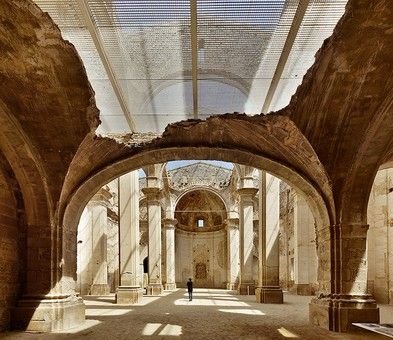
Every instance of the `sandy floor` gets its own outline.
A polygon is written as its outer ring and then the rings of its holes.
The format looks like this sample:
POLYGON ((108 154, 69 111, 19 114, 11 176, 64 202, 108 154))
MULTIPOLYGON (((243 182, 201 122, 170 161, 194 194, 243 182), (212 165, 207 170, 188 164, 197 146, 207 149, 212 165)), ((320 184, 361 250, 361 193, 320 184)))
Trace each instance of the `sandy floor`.
MULTIPOLYGON (((255 296, 243 296, 233 295, 224 290, 204 289, 195 289, 193 301, 189 302, 186 291, 181 289, 171 293, 166 293, 160 297, 144 297, 141 304, 130 306, 114 305, 114 296, 100 297, 88 297, 85 302, 87 319, 84 326, 64 334, 30 334, 18 332, 3 333, 6 339, 102 339, 111 340, 152 338, 157 339, 283 339, 291 338, 310 339, 354 339, 358 340, 371 338, 380 339, 388 339, 366 331, 361 331, 348 334, 339 334, 327 331, 317 327, 313 327, 308 324, 308 304, 310 297, 285 295, 285 305, 270 305, 255 303, 255 296)), ((381 313, 381 323, 393 323, 393 306, 382 306, 381 313)))

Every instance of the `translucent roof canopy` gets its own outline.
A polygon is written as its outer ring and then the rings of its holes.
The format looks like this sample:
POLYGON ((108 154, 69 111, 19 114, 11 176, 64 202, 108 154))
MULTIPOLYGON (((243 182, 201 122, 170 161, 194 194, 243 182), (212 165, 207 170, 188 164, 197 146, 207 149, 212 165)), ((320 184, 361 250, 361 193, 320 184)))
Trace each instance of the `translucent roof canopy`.
POLYGON ((344 11, 346 0, 171 0, 34 0, 38 5, 52 17, 61 30, 63 37, 73 43, 81 56, 94 91, 102 122, 99 131, 112 133, 136 131, 141 132, 162 132, 167 124, 190 118, 205 118, 211 115, 232 112, 243 112, 250 114, 268 113, 286 106, 308 68, 312 65, 315 53, 332 31, 344 11))

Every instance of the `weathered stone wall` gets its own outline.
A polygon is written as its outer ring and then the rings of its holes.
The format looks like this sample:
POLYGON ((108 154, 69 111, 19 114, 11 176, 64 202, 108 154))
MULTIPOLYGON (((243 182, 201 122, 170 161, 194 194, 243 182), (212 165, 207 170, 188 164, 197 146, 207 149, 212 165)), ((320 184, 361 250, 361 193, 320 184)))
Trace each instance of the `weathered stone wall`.
POLYGON ((377 172, 371 192, 368 207, 368 218, 369 228, 367 238, 368 278, 368 289, 373 295, 377 302, 393 304, 393 168, 382 170, 377 172))
POLYGON ((23 222, 24 224, 23 211, 20 206, 21 198, 19 188, 11 170, 2 155, 0 153, 0 331, 8 329, 10 324, 10 309, 15 306, 17 298, 20 292, 25 261, 22 255, 25 252, 23 222))

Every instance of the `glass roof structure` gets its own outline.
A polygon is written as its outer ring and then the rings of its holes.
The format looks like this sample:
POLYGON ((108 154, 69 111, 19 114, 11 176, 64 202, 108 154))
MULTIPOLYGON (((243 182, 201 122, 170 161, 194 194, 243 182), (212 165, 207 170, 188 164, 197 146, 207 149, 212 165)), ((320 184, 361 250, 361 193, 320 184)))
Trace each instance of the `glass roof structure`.
POLYGON ((161 133, 169 123, 191 118, 205 118, 211 115, 232 112, 244 112, 251 115, 278 110, 287 105, 307 70, 313 63, 315 54, 326 38, 330 36, 338 20, 343 14, 347 0, 136 0, 34 0, 42 10, 48 13, 59 27, 64 38, 74 44, 84 64, 93 89, 102 122, 98 132, 102 133, 145 132, 161 133))

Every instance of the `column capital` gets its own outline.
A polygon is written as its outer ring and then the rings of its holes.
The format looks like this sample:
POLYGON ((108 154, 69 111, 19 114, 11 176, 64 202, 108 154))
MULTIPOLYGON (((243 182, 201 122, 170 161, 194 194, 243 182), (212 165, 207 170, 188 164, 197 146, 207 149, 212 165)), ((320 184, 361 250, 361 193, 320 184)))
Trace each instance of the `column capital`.
POLYGON ((98 204, 108 206, 110 202, 108 201, 112 198, 112 194, 109 191, 104 188, 101 188, 90 200, 88 204, 94 205, 98 204))
POLYGON ((258 191, 258 189, 256 188, 247 187, 245 188, 241 188, 237 190, 237 193, 241 196, 251 196, 251 197, 255 196, 258 191))
POLYGON ((145 188, 141 188, 143 193, 146 197, 148 201, 159 201, 161 197, 161 193, 162 191, 160 188, 156 187, 149 187, 145 188))
POLYGON ((227 218, 225 221, 226 228, 227 230, 232 229, 239 229, 239 218, 227 218))
POLYGON ((171 229, 176 227, 174 226, 176 226, 178 222, 177 219, 171 218, 165 218, 163 219, 162 220, 163 224, 166 229, 171 229))

